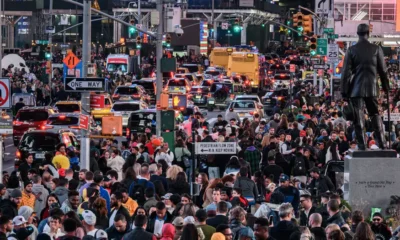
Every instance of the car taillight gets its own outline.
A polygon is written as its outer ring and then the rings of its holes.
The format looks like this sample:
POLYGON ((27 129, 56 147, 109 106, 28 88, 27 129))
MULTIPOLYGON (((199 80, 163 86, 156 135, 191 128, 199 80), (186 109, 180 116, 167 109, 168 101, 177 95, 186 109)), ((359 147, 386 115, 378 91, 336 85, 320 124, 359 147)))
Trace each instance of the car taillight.
POLYGON ((232 94, 230 96, 231 100, 233 100, 235 96, 236 95, 232 94))
POLYGON ((113 96, 111 97, 115 98, 119 98, 119 94, 113 94, 113 96))
POLYGON ((254 114, 254 111, 250 111, 249 114, 252 115, 254 114))
POLYGON ((129 137, 130 135, 130 129, 128 127, 126 130, 126 137, 129 137))
POLYGON ((23 122, 17 121, 13 121, 13 125, 16 126, 20 126, 22 123, 23 122))
POLYGON ((186 87, 186 91, 190 91, 190 87, 186 87))
POLYGON ((17 158, 21 158, 21 152, 18 150, 16 150, 16 156, 17 158))
POLYGON ((250 82, 247 80, 245 81, 245 85, 249 85, 250 82))
POLYGON ((268 74, 272 74, 272 71, 268 71, 268 74))
POLYGON ((211 97, 211 93, 208 93, 207 96, 208 97, 210 98, 211 97))
POLYGON ((141 96, 138 94, 133 94, 132 97, 135 98, 139 98, 141 96))
POLYGON ((67 128, 76 129, 80 129, 80 127, 78 126, 70 126, 67 128))

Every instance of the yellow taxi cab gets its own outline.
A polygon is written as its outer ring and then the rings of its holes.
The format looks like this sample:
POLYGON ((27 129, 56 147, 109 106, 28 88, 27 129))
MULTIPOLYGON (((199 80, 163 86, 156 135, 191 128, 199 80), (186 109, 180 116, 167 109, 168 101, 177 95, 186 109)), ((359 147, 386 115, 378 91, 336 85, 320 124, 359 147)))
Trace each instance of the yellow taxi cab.
POLYGON ((112 105, 112 100, 110 95, 106 93, 92 93, 90 96, 90 104, 91 114, 93 117, 95 121, 101 121, 102 117, 112 115, 111 111, 112 105))
POLYGON ((58 112, 63 113, 81 113, 82 109, 81 102, 79 101, 58 101, 60 102, 56 102, 55 106, 58 111, 58 112))

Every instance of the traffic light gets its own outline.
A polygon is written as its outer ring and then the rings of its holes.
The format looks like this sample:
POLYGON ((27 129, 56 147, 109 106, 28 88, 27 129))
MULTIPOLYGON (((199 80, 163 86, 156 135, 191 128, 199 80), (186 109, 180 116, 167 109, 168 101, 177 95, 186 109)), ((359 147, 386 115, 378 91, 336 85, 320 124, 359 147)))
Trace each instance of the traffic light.
MULTIPOLYGON (((129 27, 129 34, 131 34, 135 33, 136 29, 132 26, 129 27)), ((129 22, 131 25, 134 25, 135 24, 135 20, 134 19, 130 19, 129 22)))
POLYGON ((46 64, 46 74, 51 74, 52 68, 52 66, 51 61, 47 61, 46 64))
POLYGON ((170 34, 167 34, 166 37, 166 42, 165 40, 166 44, 166 48, 167 46, 168 48, 171 47, 171 38, 170 34))
POLYGON ((293 15, 293 26, 298 28, 296 29, 301 32, 303 31, 303 14, 300 12, 299 12, 293 15))
POLYGON ((241 29, 240 23, 240 19, 238 18, 236 18, 234 22, 234 27, 233 28, 234 32, 239 32, 241 29))
POLYGON ((316 36, 312 36, 310 40, 310 55, 312 56, 316 55, 317 44, 317 40, 316 36))
POLYGON ((136 48, 139 49, 141 48, 141 42, 142 40, 140 36, 137 36, 136 39, 136 48))
POLYGON ((47 47, 45 53, 45 59, 47 60, 51 60, 52 55, 51 52, 51 48, 49 47, 47 47))
POLYGON ((311 15, 303 15, 302 22, 303 30, 305 33, 309 33, 312 32, 313 26, 313 22, 312 22, 313 20, 311 15))
POLYGON ((143 43, 148 43, 148 35, 147 34, 143 34, 143 43))

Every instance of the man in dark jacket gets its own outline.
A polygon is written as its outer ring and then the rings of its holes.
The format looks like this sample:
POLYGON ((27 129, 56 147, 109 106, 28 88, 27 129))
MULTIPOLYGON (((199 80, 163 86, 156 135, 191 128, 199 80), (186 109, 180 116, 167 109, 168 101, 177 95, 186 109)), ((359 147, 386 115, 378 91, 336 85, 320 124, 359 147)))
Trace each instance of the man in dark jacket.
POLYGON ((20 97, 19 102, 16 103, 14 107, 15 108, 15 112, 18 113, 18 111, 24 107, 25 105, 23 101, 23 98, 21 98, 20 97))
POLYGON ((340 206, 338 201, 336 200, 330 200, 327 205, 328 212, 330 217, 328 218, 327 222, 328 226, 330 224, 336 224, 340 227, 342 227, 346 223, 343 218, 340 211, 340 206))
POLYGON ((366 150, 366 145, 364 129, 365 125, 365 106, 371 119, 375 135, 374 136, 378 146, 382 149, 386 148, 386 142, 383 127, 382 120, 379 114, 377 97, 379 92, 377 78, 377 74, 379 74, 383 91, 384 90, 387 94, 389 90, 389 81, 387 75, 387 68, 385 63, 383 51, 380 46, 373 44, 368 41, 370 29, 368 24, 360 24, 357 28, 357 33, 359 37, 359 41, 354 45, 348 48, 345 58, 343 66, 341 82, 341 92, 343 99, 350 99, 354 109, 354 121, 356 137, 358 144, 358 150, 366 150))
POLYGON ((285 174, 284 174, 280 176, 280 186, 274 191, 281 192, 284 196, 284 202, 286 203, 290 203, 292 207, 297 213, 298 209, 300 201, 300 194, 298 189, 292 186, 290 186, 289 180, 290 180, 289 176, 285 174))
POLYGON ((293 212, 293 208, 291 204, 289 203, 283 203, 279 208, 279 214, 280 220, 277 225, 270 228, 270 236, 273 238, 281 240, 290 240, 291 234, 299 232, 299 228, 295 226, 291 220, 292 220, 293 212))
POLYGON ((33 158, 33 154, 27 154, 25 157, 25 161, 22 162, 19 167, 18 170, 20 173, 21 178, 23 182, 26 182, 31 180, 28 177, 28 172, 29 170, 34 168, 33 163, 34 159, 33 158))
POLYGON ((302 194, 300 197, 300 203, 302 207, 302 209, 300 213, 300 226, 305 226, 309 227, 309 220, 311 215, 316 212, 316 208, 314 207, 312 202, 312 198, 310 194, 306 193, 307 194, 302 194))
POLYGON ((319 170, 319 168, 315 167, 311 169, 310 170, 310 174, 313 179, 312 179, 311 183, 307 187, 312 194, 312 196, 319 196, 323 193, 328 192, 332 192, 336 189, 335 188, 329 177, 321 176, 319 170))
POLYGON ((215 217, 209 218, 206 220, 206 224, 211 226, 215 228, 219 225, 222 224, 228 224, 229 220, 227 216, 226 216, 228 212, 228 207, 226 202, 224 201, 220 201, 217 205, 217 212, 215 217))
POLYGON ((295 156, 292 158, 291 159, 290 163, 293 176, 301 182, 305 184, 306 184, 307 178, 307 172, 310 167, 309 168, 309 163, 307 159, 303 156, 303 148, 301 147, 297 147, 295 156))
POLYGON ((129 226, 131 222, 131 218, 128 210, 123 206, 122 207, 123 195, 121 192, 118 191, 111 195, 111 207, 112 209, 109 215, 109 226, 112 227, 115 221, 115 217, 120 214, 123 215, 128 223, 129 226))
POLYGON ((135 228, 130 232, 124 235, 123 240, 137 239, 144 240, 157 240, 156 236, 149 232, 148 232, 145 230, 147 225, 147 217, 144 215, 137 215, 135 218, 134 222, 135 228))
POLYGON ((129 233, 131 230, 127 223, 125 216, 121 214, 117 214, 114 219, 114 224, 106 230, 106 232, 108 236, 109 239, 121 240, 125 234, 129 233))
POLYGON ((278 184, 280 176, 283 172, 283 168, 275 164, 275 156, 269 156, 268 159, 268 166, 267 166, 263 169, 263 173, 265 177, 265 178, 269 178, 272 174, 273 176, 274 182, 278 184))
POLYGON ((321 228, 322 220, 322 216, 318 213, 314 213, 310 215, 309 220, 309 227, 311 232, 314 236, 315 240, 326 240, 326 233, 324 228, 322 226, 321 228))
POLYGON ((151 233, 154 233, 157 237, 161 237, 162 231, 161 233, 162 227, 165 223, 172 223, 173 219, 173 217, 167 210, 166 205, 162 202, 158 202, 156 205, 156 211, 151 214, 149 218, 146 230, 147 231, 151 233), (160 228, 156 229, 155 228, 157 220, 159 222, 158 226, 160 226, 160 228))
POLYGON ((10 195, 10 199, 7 199, 1 200, 0 205, 2 216, 6 216, 12 219, 16 216, 18 215, 18 205, 21 204, 22 198, 22 193, 19 189, 14 189, 11 193, 10 195))
POLYGON ((252 199, 252 201, 255 201, 258 196, 258 191, 257 187, 254 182, 249 178, 247 177, 248 171, 249 170, 245 167, 241 167, 239 173, 240 173, 240 177, 237 177, 237 178, 234 184, 234 188, 238 188, 242 189, 242 196, 249 200, 250 201, 249 199, 252 199))
POLYGON ((392 235, 391 231, 387 225, 383 223, 383 217, 381 213, 376 212, 376 213, 373 214, 373 221, 371 227, 371 229, 374 233, 377 240, 387 240, 391 239, 392 235))

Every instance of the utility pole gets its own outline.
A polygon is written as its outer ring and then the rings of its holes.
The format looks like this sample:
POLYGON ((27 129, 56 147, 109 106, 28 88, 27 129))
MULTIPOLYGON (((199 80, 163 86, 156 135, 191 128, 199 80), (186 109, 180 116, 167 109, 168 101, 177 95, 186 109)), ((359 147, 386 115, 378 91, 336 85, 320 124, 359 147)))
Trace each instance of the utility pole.
MULTIPOLYGON (((143 27, 142 28, 141 18, 141 0, 138 0, 138 22, 141 27, 142 29, 143 27)), ((137 55, 138 59, 138 66, 139 70, 141 69, 140 66, 141 60, 141 56, 140 51, 139 49, 139 54, 137 55)), ((140 32, 138 32, 138 35, 140 35, 140 32)))
POLYGON ((161 120, 162 122, 161 115, 160 103, 163 84, 162 80, 161 63, 161 59, 163 55, 162 53, 163 51, 162 47, 163 29, 163 10, 164 12, 163 5, 163 0, 158 0, 157 5, 157 10, 159 14, 159 23, 157 28, 156 43, 156 78, 157 76, 156 85, 156 121, 157 123, 156 128, 156 132, 157 136, 161 136, 161 120))
MULTIPOLYGON (((48 44, 50 51, 50 59, 47 61, 50 61, 50 65, 49 80, 48 79, 50 88, 51 87, 52 73, 52 65, 53 49, 52 44, 52 35, 53 34, 49 33, 49 37, 48 44)), ((49 22, 49 26, 53 26, 52 16, 53 14, 53 0, 50 0, 49 7, 49 13, 50 17, 49 22)))
MULTIPOLYGON (((83 30, 82 37, 83 35, 82 44, 82 64, 83 62, 82 73, 84 78, 87 78, 88 70, 88 65, 91 59, 91 0, 83 0, 83 30)), ((81 169, 85 169, 90 170, 90 139, 86 130, 81 130, 81 146, 80 153, 81 169)), ((90 116, 90 92, 81 92, 81 101, 82 107, 90 116)))

